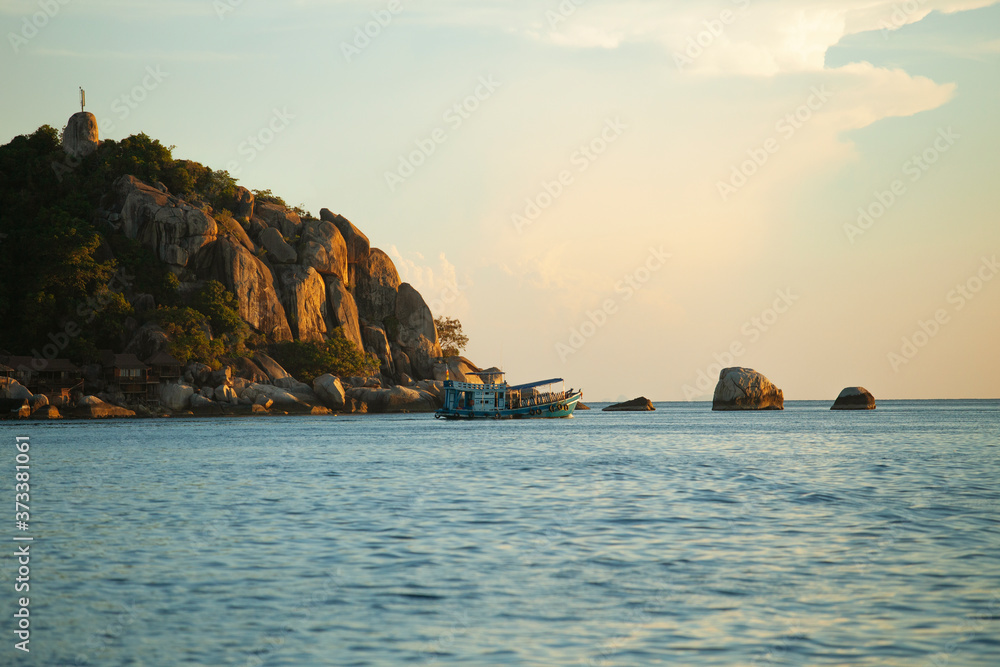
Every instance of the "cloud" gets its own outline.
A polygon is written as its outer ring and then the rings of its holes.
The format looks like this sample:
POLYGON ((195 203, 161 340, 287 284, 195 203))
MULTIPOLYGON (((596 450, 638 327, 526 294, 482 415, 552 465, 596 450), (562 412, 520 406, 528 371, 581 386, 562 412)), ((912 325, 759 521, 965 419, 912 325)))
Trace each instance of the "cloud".
POLYGON ((455 265, 448 260, 444 252, 439 254, 436 266, 427 262, 426 258, 418 252, 413 253, 408 257, 404 256, 395 245, 391 245, 388 252, 394 263, 402 281, 408 283, 421 294, 435 316, 445 315, 454 316, 463 314, 468 309, 467 292, 473 285, 472 277, 465 275, 459 278, 455 265))
POLYGON ((806 7, 792 1, 734 0, 724 5, 698 6, 654 3, 643 0, 627 2, 588 4, 568 16, 550 11, 546 21, 525 30, 526 35, 558 46, 578 48, 614 48, 630 43, 656 43, 665 48, 682 72, 706 74, 772 76, 782 73, 823 70, 827 50, 848 35, 873 30, 895 30, 923 19, 932 11, 951 13, 994 5, 998 0, 832 0, 810 3, 806 7))

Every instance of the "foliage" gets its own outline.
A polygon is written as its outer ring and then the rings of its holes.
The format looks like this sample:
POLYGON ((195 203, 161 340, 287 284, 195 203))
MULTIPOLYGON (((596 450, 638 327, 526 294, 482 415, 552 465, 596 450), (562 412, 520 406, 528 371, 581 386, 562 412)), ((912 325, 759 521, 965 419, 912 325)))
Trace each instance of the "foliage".
POLYGON ((442 354, 446 357, 459 356, 461 352, 467 345, 469 341, 468 337, 463 334, 462 325, 458 319, 441 316, 435 319, 435 323, 439 338, 442 354))
POLYGON ((280 197, 272 193, 270 189, 266 189, 262 190, 252 190, 256 202, 271 203, 286 207, 288 206, 285 201, 280 197))
MULTIPOLYGON (((0 320, 10 324, 0 327, 0 348, 15 353, 31 353, 71 327, 76 332, 60 348, 60 355, 84 362, 95 358, 97 349, 122 349, 127 341, 126 318, 136 315, 128 302, 138 293, 151 293, 160 308, 149 319, 164 320, 181 335, 178 357, 209 361, 222 352, 240 355, 251 338, 234 305, 236 299, 216 282, 186 304, 179 293, 179 279, 145 245, 95 220, 94 212, 104 207, 116 181, 126 174, 151 184, 162 182, 172 194, 211 209, 226 230, 237 207, 237 182, 227 171, 217 171, 193 161, 174 159, 171 148, 142 133, 118 141, 106 139, 88 156, 73 159, 64 152, 58 131, 47 124, 0 147, 0 267, 0 320)), ((262 201, 285 202, 267 190, 257 193, 262 201)))
POLYGON ((315 378, 328 373, 341 377, 376 375, 381 365, 376 358, 361 351, 356 345, 345 338, 339 327, 332 338, 322 343, 300 341, 279 343, 271 348, 272 355, 291 375, 308 384, 312 383, 315 378))
POLYGON ((168 352, 182 363, 193 361, 209 363, 225 351, 223 341, 218 339, 212 339, 209 318, 191 307, 161 307, 156 310, 155 320, 170 337, 168 352))

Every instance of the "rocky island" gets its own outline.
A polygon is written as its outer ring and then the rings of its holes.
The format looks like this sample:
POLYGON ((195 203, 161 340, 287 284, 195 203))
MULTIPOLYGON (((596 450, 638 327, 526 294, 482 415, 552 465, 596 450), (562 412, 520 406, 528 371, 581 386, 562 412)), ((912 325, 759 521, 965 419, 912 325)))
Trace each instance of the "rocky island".
POLYGON ((174 159, 169 149, 143 134, 116 141, 99 141, 95 117, 85 112, 74 114, 61 136, 47 125, 0 148, 0 258, 6 267, 22 267, 0 278, 0 401, 23 417, 110 417, 140 415, 431 411, 439 407, 444 376, 461 379, 478 368, 463 357, 444 358, 433 315, 419 292, 401 279, 391 259, 348 219, 325 208, 315 217, 266 191, 250 192, 228 175, 191 161, 174 159), (29 266, 20 264, 23 257, 45 257, 29 266))

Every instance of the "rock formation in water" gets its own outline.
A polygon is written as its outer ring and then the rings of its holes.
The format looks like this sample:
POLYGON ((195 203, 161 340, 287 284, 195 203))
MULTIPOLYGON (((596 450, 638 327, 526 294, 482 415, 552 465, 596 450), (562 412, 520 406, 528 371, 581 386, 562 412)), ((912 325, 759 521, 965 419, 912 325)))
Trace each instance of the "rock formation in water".
POLYGON ((863 387, 858 386, 845 388, 839 395, 830 410, 872 410, 876 409, 876 403, 872 394, 863 387))
POLYGON ((774 385, 762 374, 752 369, 735 367, 722 369, 713 399, 713 410, 722 411, 751 410, 783 410, 783 392, 774 385))
POLYGON ((601 411, 655 411, 655 408, 650 400, 644 397, 639 397, 628 401, 606 407, 601 411))

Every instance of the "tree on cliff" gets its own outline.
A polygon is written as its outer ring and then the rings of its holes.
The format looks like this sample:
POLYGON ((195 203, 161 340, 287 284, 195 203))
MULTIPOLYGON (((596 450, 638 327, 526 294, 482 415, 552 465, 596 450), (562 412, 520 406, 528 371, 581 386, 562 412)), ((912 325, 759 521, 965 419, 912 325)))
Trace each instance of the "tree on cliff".
POLYGON ((435 319, 435 323, 440 341, 442 353, 445 357, 455 356, 459 356, 467 345, 469 341, 468 337, 463 334, 462 325, 458 319, 454 318, 450 318, 442 316, 435 319))

